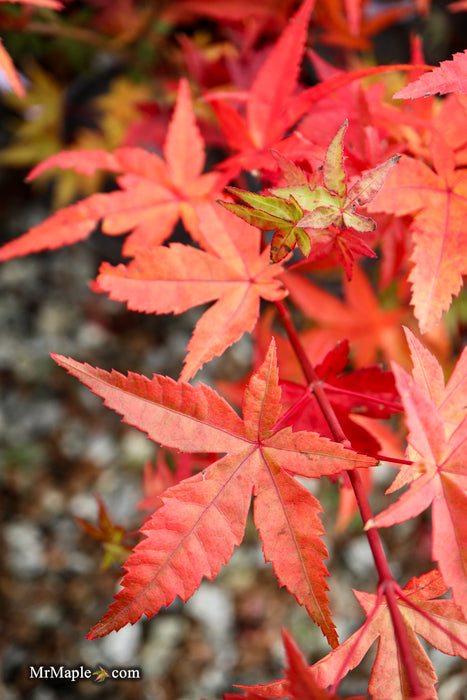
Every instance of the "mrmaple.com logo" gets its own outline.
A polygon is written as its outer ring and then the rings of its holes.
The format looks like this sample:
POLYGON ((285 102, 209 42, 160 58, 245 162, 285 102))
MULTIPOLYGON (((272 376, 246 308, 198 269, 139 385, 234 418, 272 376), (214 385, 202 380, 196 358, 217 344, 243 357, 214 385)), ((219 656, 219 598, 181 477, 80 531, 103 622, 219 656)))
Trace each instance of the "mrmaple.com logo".
POLYGON ((142 671, 138 668, 114 668, 109 671, 100 666, 94 671, 83 666, 72 668, 62 665, 58 666, 37 666, 39 667, 30 666, 30 679, 48 679, 52 680, 64 679, 73 682, 85 679, 91 679, 99 683, 103 682, 108 678, 113 679, 140 680, 142 671))

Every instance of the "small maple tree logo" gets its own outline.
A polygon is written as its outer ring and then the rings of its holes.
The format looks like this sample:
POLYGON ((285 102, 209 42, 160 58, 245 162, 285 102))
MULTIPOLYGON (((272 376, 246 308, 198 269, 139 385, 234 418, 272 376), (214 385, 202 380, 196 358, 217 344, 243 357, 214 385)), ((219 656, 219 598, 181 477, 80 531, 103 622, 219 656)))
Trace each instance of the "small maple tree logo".
POLYGON ((101 683, 105 681, 109 676, 109 673, 101 666, 99 666, 99 670, 92 673, 94 674, 91 675, 95 676, 95 680, 97 683, 101 683))

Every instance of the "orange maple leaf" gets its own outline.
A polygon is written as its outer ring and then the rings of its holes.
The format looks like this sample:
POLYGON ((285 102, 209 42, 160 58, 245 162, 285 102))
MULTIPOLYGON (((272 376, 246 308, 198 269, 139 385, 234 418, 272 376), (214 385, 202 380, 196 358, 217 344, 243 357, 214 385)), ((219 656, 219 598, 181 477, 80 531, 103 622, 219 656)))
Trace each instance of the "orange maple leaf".
POLYGON ((343 278, 344 301, 325 291, 302 276, 290 272, 283 274, 282 279, 294 302, 308 318, 318 322, 318 327, 312 328, 301 333, 302 342, 307 346, 319 347, 322 354, 328 352, 339 342, 346 338, 352 344, 354 364, 359 368, 365 367, 378 362, 380 352, 388 360, 395 359, 406 365, 406 355, 402 330, 400 325, 403 318, 407 316, 407 309, 399 307, 392 309, 381 309, 377 297, 366 275, 358 266, 354 266, 352 281, 343 278))
POLYGON ((219 206, 206 205, 197 209, 201 237, 208 252, 177 243, 142 250, 130 264, 113 267, 104 262, 94 288, 108 292, 112 299, 126 302, 129 309, 151 313, 181 313, 194 306, 211 301, 217 300, 198 322, 188 346, 188 352, 181 378, 187 380, 206 362, 215 356, 220 355, 245 332, 253 329, 259 316, 260 297, 272 301, 283 298, 287 293, 276 276, 282 271, 281 265, 269 265, 269 247, 260 255, 260 231, 219 206))
MULTIPOLYGON (((381 592, 377 595, 353 591, 368 618, 364 624, 336 649, 308 668, 309 673, 321 687, 334 686, 352 669, 356 667, 374 642, 378 639, 378 649, 368 689, 373 698, 391 698, 395 700, 405 700, 412 696, 405 671, 404 664, 394 633, 389 608, 381 592)), ((438 571, 434 570, 419 577, 413 577, 397 594, 397 602, 412 652, 417 661, 417 673, 424 700, 436 700, 437 696, 435 685, 438 680, 433 666, 417 635, 422 637, 436 648, 449 655, 458 655, 467 659, 467 624, 461 612, 452 600, 438 599, 447 589, 438 571)), ((283 679, 270 684, 255 686, 240 686, 266 697, 284 698, 290 695, 289 679, 283 679)))
POLYGON ((111 236, 131 231, 123 247, 123 255, 132 256, 137 249, 145 245, 158 245, 170 236, 180 216, 185 226, 195 239, 198 235, 198 223, 193 206, 201 202, 214 200, 221 188, 220 177, 215 173, 201 174, 205 163, 204 143, 195 122, 187 80, 181 80, 176 107, 169 127, 163 150, 165 159, 140 148, 120 148, 111 153, 100 149, 68 151, 51 156, 33 169, 29 176, 31 180, 52 167, 70 168, 89 176, 99 169, 123 173, 116 179, 121 190, 105 193, 98 193, 61 210, 17 239, 9 242, 0 248, 0 261, 46 249, 54 249, 87 238, 102 218, 102 231, 111 236))
POLYGON ((337 636, 332 622, 327 598, 326 569, 323 562, 328 553, 321 539, 323 528, 318 516, 321 508, 317 499, 294 479, 293 474, 314 477, 372 465, 375 461, 314 433, 273 429, 281 410, 275 347, 272 341, 265 360, 251 379, 244 395, 243 420, 213 389, 201 383, 195 386, 155 374, 151 379, 130 373, 127 378, 115 371, 111 373, 53 354, 57 362, 104 399, 106 405, 120 413, 124 421, 147 433, 151 439, 183 451, 225 453, 223 457, 198 474, 167 490, 161 497, 163 504, 143 526, 144 540, 137 545, 125 565, 127 572, 122 581, 123 587, 107 614, 89 633, 88 638, 96 638, 138 620, 143 614, 152 615, 179 596, 184 600, 191 596, 205 575, 212 579, 242 539, 253 490, 255 495, 254 516, 263 544, 265 559, 272 562, 280 585, 285 585, 319 625, 332 646, 337 645, 337 636))
POLYGON ((467 383, 467 351, 463 353, 454 372, 454 377, 445 389, 441 369, 434 357, 409 334, 414 368, 413 377, 393 363, 393 369, 399 393, 404 406, 409 433, 408 440, 410 447, 408 455, 416 463, 403 470, 404 479, 396 478, 396 485, 391 485, 390 492, 409 482, 409 489, 402 494, 396 502, 373 519, 366 527, 387 527, 416 516, 432 505, 433 534, 432 555, 439 563, 441 574, 452 591, 455 602, 467 615, 467 522, 465 516, 467 509, 467 413, 465 407, 465 391, 467 383), (413 478, 408 482, 409 470, 413 478))
POLYGON ((423 162, 407 156, 402 156, 397 167, 390 172, 384 187, 367 207, 370 212, 382 211, 400 216, 410 214, 414 217, 411 226, 413 245, 412 261, 414 265, 409 277, 412 287, 412 304, 422 332, 428 332, 440 319, 443 311, 448 310, 453 295, 457 295, 462 285, 462 274, 467 272, 466 258, 467 236, 465 225, 467 213, 467 169, 456 167, 455 154, 441 134, 434 134, 431 143, 431 157, 434 169, 423 162))

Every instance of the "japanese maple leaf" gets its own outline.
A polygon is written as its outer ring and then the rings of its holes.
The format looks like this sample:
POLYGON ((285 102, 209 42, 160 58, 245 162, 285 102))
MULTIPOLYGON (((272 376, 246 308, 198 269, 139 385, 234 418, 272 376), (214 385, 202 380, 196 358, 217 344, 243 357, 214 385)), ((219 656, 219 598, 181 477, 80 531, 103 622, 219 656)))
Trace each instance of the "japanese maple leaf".
POLYGON ((372 50, 372 43, 370 37, 380 34, 385 28, 400 21, 414 12, 411 5, 399 7, 381 7, 368 9, 366 0, 322 0, 317 5, 314 20, 320 29, 320 43, 341 47, 350 50, 372 50))
POLYGON ((467 49, 463 52, 454 54, 451 60, 447 60, 442 62, 431 71, 421 76, 394 94, 393 98, 400 98, 405 99, 422 97, 426 97, 435 94, 445 94, 451 92, 455 92, 461 94, 467 94, 467 49))
POLYGON ((101 266, 96 288, 108 292, 112 299, 126 302, 129 309, 153 313, 180 313, 196 305, 217 300, 204 314, 197 324, 187 348, 188 352, 181 378, 187 380, 207 361, 222 353, 245 332, 253 329, 259 316, 260 297, 272 301, 283 298, 287 293, 276 276, 283 270, 277 265, 269 265, 269 249, 260 254, 260 232, 221 207, 208 205, 197 209, 203 243, 211 252, 176 243, 166 247, 155 247, 142 251, 130 264, 113 267, 105 263, 101 266))
MULTIPOLYGON (((464 391, 459 391, 450 383, 447 389, 441 390, 442 379, 431 355, 413 351, 414 363, 414 376, 409 375, 394 363, 393 368, 398 390, 405 408, 406 420, 409 429, 408 442, 411 449, 408 456, 416 463, 411 467, 412 477, 409 487, 394 504, 374 518, 369 526, 387 527, 416 516, 431 505, 433 529, 432 557, 438 561, 441 573, 445 581, 452 589, 454 601, 467 615, 467 522, 465 515, 467 508, 467 412, 465 407, 466 359, 465 353, 455 374, 458 382, 462 381, 464 391), (447 424, 443 414, 443 408, 452 417, 452 409, 458 418, 457 425, 447 424)), ((407 477, 406 468, 403 473, 407 477)))
MULTIPOLYGON (((245 117, 230 104, 218 94, 210 94, 209 99, 217 115, 223 133, 229 147, 235 152, 240 152, 223 163, 223 167, 248 170, 260 168, 267 164, 271 165, 273 161, 268 151, 281 139, 294 123, 295 119, 291 122, 285 115, 285 109, 297 86, 300 65, 307 36, 307 25, 315 0, 304 0, 276 43, 258 73, 247 95, 245 117)), ((223 98, 230 97, 224 93, 223 98)))
POLYGON ((80 517, 75 518, 78 524, 85 533, 97 541, 102 542, 104 553, 100 565, 100 570, 106 570, 116 561, 120 564, 126 559, 131 552, 131 546, 124 542, 131 537, 132 533, 128 533, 124 528, 114 522, 105 505, 100 496, 95 495, 98 507, 97 526, 80 517))
POLYGON ((320 538, 324 531, 318 517, 321 508, 314 496, 293 478, 294 474, 313 477, 371 465, 375 462, 313 433, 294 432, 289 428, 273 431, 280 412, 280 393, 274 345, 272 341, 264 362, 251 379, 244 396, 243 419, 212 389, 200 383, 196 386, 157 375, 150 379, 131 373, 126 377, 114 371, 110 373, 60 356, 53 356, 56 361, 105 400, 105 404, 122 415, 124 421, 146 432, 150 438, 167 446, 184 451, 227 453, 201 472, 168 489, 161 497, 163 504, 143 526, 144 540, 138 544, 125 565, 127 572, 122 581, 122 588, 108 612, 87 636, 92 639, 135 622, 144 614, 151 616, 178 596, 186 601, 199 585, 203 576, 212 579, 229 559, 243 537, 252 491, 255 495, 254 516, 263 544, 264 559, 271 561, 280 585, 285 585, 319 625, 332 646, 338 644, 328 605, 325 565, 326 549, 320 538))
MULTIPOLYGON (((364 452, 379 452, 380 443, 365 429, 352 420, 352 413, 377 418, 389 418, 392 413, 401 409, 395 402, 397 394, 392 373, 383 371, 379 366, 368 367, 352 372, 344 373, 348 363, 349 343, 345 340, 328 353, 324 359, 315 369, 345 434, 355 449, 364 452)), ((316 431, 325 436, 332 437, 330 429, 323 417, 313 392, 313 386, 308 386, 304 383, 281 382, 283 404, 289 408, 280 423, 293 425, 295 429, 303 429, 316 431)))
MULTIPOLYGON (((304 656, 297 643, 288 630, 284 629, 282 634, 287 660, 286 675, 291 698, 294 700, 337 700, 341 697, 322 688, 317 684, 312 671, 308 665, 304 656)), ((351 700, 365 700, 367 696, 352 696, 351 700)))
POLYGON ((467 378, 467 346, 462 352, 446 385, 445 384, 443 369, 436 358, 414 335, 408 328, 404 328, 405 335, 409 346, 413 366, 412 377, 417 386, 436 407, 443 418, 447 437, 450 437, 464 417, 466 412, 467 378))
MULTIPOLYGON (((352 669, 358 665, 372 644, 378 639, 378 649, 368 689, 373 700, 405 700, 412 696, 402 658, 397 643, 388 606, 383 596, 353 591, 367 617, 366 622, 341 645, 308 669, 320 687, 335 686, 352 669)), ((434 668, 417 635, 445 654, 467 658, 467 624, 459 608, 450 600, 437 598, 445 593, 447 589, 438 571, 434 570, 419 577, 414 577, 398 593, 397 603, 413 655, 417 665, 416 669, 424 700, 436 700, 438 696, 435 687, 437 678, 434 668)), ((246 687, 264 696, 282 698, 289 695, 289 681, 285 679, 266 685, 246 687)))
POLYGON ((96 677, 95 680, 96 682, 100 683, 104 681, 109 677, 109 673, 101 666, 99 666, 100 671, 94 671, 92 675, 96 677))
POLYGON ((443 311, 449 308, 452 296, 458 293, 462 285, 462 274, 467 272, 465 253, 467 242, 465 219, 467 212, 467 170, 462 168, 456 169, 455 154, 440 134, 435 134, 431 142, 431 154, 434 170, 420 160, 403 155, 398 166, 389 175, 385 185, 368 207, 369 212, 383 211, 401 216, 410 214, 414 217, 411 225, 413 248, 411 259, 414 264, 409 277, 412 287, 412 304, 422 332, 427 332, 438 322, 443 311))
POLYGON ((361 234, 374 230, 377 226, 373 220, 355 211, 356 206, 362 206, 370 202, 383 185, 387 174, 399 157, 394 157, 366 173, 349 187, 344 166, 344 135, 348 124, 347 119, 332 140, 327 150, 323 165, 323 184, 314 187, 309 184, 293 184, 271 189, 271 195, 262 196, 232 188, 228 189, 250 206, 227 203, 222 203, 225 207, 250 223, 266 230, 275 230, 271 245, 271 257, 274 262, 279 262, 297 245, 305 256, 324 256, 332 247, 327 242, 323 229, 332 228, 331 240, 342 253, 348 278, 351 278, 353 253, 365 254, 374 257, 374 253, 366 244, 347 229, 353 229, 361 234))
POLYGON ((299 226, 299 222, 303 217, 304 213, 293 195, 286 197, 278 197, 274 195, 261 195, 240 190, 231 186, 227 190, 252 207, 226 202, 220 202, 224 207, 249 223, 265 231, 275 231, 271 244, 271 261, 280 263, 293 249, 297 245, 303 254, 307 257, 311 251, 310 237, 305 228, 299 226))
MULTIPOLYGON (((444 424, 445 435, 448 440, 451 436, 463 419, 466 412, 465 397, 467 393, 467 348, 464 349, 446 385, 443 370, 437 359, 413 334, 408 328, 403 327, 409 348, 413 366, 412 373, 412 379, 425 396, 438 410, 444 424)), ((387 491, 387 493, 391 493, 412 482, 419 475, 418 466, 407 465, 401 467, 398 474, 387 491)), ((409 444, 407 456, 412 460, 418 461, 417 454, 409 444)))
POLYGON ((404 308, 382 309, 368 278, 358 266, 354 266, 352 281, 343 278, 344 301, 318 287, 303 276, 289 272, 282 275, 282 279, 289 292, 292 299, 307 317, 317 322, 319 326, 302 332, 301 337, 305 346, 321 346, 323 353, 330 351, 340 340, 347 339, 352 344, 354 364, 360 369, 378 361, 380 351, 387 360, 396 359, 405 365, 406 353, 401 324, 402 319, 407 316, 408 310, 404 308))
POLYGON ((18 239, 9 242, 0 249, 0 261, 46 249, 53 249, 87 238, 102 218, 102 231, 110 236, 132 231, 123 245, 123 255, 132 256, 142 245, 159 245, 170 235, 180 216, 188 231, 196 238, 198 230, 193 205, 200 202, 212 200, 219 184, 219 175, 214 173, 201 174, 205 160, 204 145, 195 122, 188 85, 185 80, 181 80, 178 92, 177 104, 168 131, 164 146, 165 161, 157 155, 140 148, 120 148, 111 153, 103 150, 79 150, 60 153, 49 157, 30 172, 29 179, 33 179, 50 167, 73 168, 80 173, 91 176, 98 169, 124 173, 116 179, 121 190, 95 194, 77 203, 58 211, 42 223, 34 227, 18 239))

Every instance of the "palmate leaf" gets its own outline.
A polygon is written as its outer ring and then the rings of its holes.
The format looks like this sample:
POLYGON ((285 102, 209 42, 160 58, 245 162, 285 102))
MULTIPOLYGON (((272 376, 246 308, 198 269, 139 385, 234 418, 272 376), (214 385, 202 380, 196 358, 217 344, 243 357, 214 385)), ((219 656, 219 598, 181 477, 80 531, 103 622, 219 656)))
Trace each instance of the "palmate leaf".
POLYGON ((259 168, 266 164, 272 165, 273 161, 268 149, 275 146, 295 122, 285 115, 287 104, 291 101, 298 82, 300 65, 305 46, 309 18, 316 0, 304 0, 295 14, 290 20, 259 71, 248 93, 245 116, 224 100, 225 93, 220 100, 215 94, 208 96, 217 115, 223 133, 228 145, 236 155, 228 159, 223 165, 236 172, 243 168, 247 170, 259 168))
POLYGON ((129 309, 151 313, 180 313, 197 305, 216 300, 198 322, 188 346, 188 352, 181 378, 186 380, 192 377, 204 363, 221 354, 245 332, 252 331, 260 314, 260 298, 272 301, 281 299, 287 294, 277 276, 283 271, 279 265, 270 265, 268 248, 260 254, 260 232, 221 207, 207 205, 196 209, 199 220, 199 229, 204 245, 210 252, 175 243, 167 247, 154 247, 142 250, 130 264, 113 267, 105 263, 101 267, 95 288, 108 292, 112 299, 126 302, 129 309))
MULTIPOLYGON (((364 452, 376 454, 381 448, 379 442, 369 431, 352 420, 352 415, 376 418, 386 418, 401 409, 396 402, 398 397, 392 373, 383 371, 379 366, 366 367, 356 371, 344 373, 348 363, 349 341, 343 341, 327 354, 323 361, 314 368, 325 389, 329 400, 346 436, 350 441, 354 449, 364 452)), ((287 407, 286 420, 288 425, 293 425, 295 429, 313 430, 327 437, 333 436, 317 402, 312 388, 303 379, 300 383, 288 381, 281 381, 283 405, 287 407)))
MULTIPOLYGON (((290 690, 292 700, 340 700, 341 696, 325 690, 319 686, 314 678, 312 670, 308 666, 305 658, 298 645, 288 630, 284 629, 282 634, 287 660, 286 676, 290 690)), ((357 696, 348 697, 348 700, 367 700, 368 696, 359 695, 357 696)))
POLYGON ((225 188, 251 207, 220 201, 221 205, 247 222, 263 230, 275 230, 271 245, 271 260, 276 263, 281 262, 293 249, 296 244, 306 258, 311 252, 311 243, 309 235, 304 228, 300 227, 298 223, 303 217, 304 212, 292 195, 286 199, 273 195, 261 195, 245 191, 232 187, 225 188))
MULTIPOLYGON (((374 231, 376 225, 373 220, 355 211, 355 206, 364 206, 372 200, 383 185, 390 170, 400 157, 395 156, 365 173, 349 187, 344 166, 344 135, 348 125, 347 119, 332 140, 327 150, 323 165, 322 185, 294 184, 271 189, 269 195, 253 194, 229 187, 230 192, 243 201, 245 205, 221 203, 227 208, 245 220, 265 230, 275 230, 271 244, 271 260, 279 263, 297 245, 306 257, 323 247, 323 230, 332 227, 334 231, 342 230, 342 235, 336 233, 333 243, 338 249, 343 248, 348 254, 344 258, 347 275, 351 279, 353 256, 348 253, 352 251, 374 256, 373 251, 362 241, 359 247, 347 239, 348 228, 362 234, 374 231)), ((288 161, 283 157, 282 162, 288 161)))
POLYGON ((461 94, 467 94, 467 49, 463 52, 455 53, 450 60, 443 61, 439 66, 434 68, 429 72, 421 76, 394 94, 394 98, 405 99, 422 97, 426 97, 435 94, 439 94, 443 95, 450 92, 455 92, 461 94))
POLYGON ((462 352, 446 385, 444 379, 444 372, 438 361, 430 352, 413 334, 408 328, 404 329, 413 364, 412 377, 418 387, 437 408, 442 416, 447 437, 451 436, 466 414, 467 376, 467 346, 462 352))
POLYGON ((180 216, 186 228, 194 238, 198 237, 197 220, 193 207, 202 202, 213 201, 220 188, 219 174, 213 173, 202 174, 205 159, 204 144, 195 121, 188 84, 181 79, 175 108, 164 145, 164 159, 155 154, 140 148, 123 147, 111 152, 100 149, 62 152, 48 158, 30 172, 29 179, 33 179, 52 167, 71 168, 84 175, 91 175, 100 169, 122 174, 116 179, 121 190, 105 193, 98 193, 58 211, 39 225, 35 226, 16 240, 10 241, 0 248, 0 262, 47 249, 54 249, 86 239, 101 220, 103 233, 114 235, 130 232, 123 246, 123 255, 131 256, 143 245, 158 245, 170 236, 180 216))
POLYGON ((96 494, 95 496, 98 507, 97 524, 95 525, 80 517, 75 517, 76 522, 87 535, 102 543, 103 553, 99 569, 104 570, 108 569, 115 561, 120 564, 124 562, 131 552, 131 548, 128 543, 131 539, 131 533, 127 533, 123 527, 115 523, 112 518, 100 496, 96 494))
MULTIPOLYGON (((384 212, 402 216, 410 214, 414 217, 411 226, 413 245, 412 261, 413 267, 409 277, 412 287, 412 304, 422 332, 427 332, 439 321, 443 311, 448 310, 453 295, 458 294, 462 286, 462 275, 467 272, 465 253, 467 242, 465 223, 467 211, 467 169, 456 168, 455 153, 438 133, 432 137, 431 154, 434 170, 420 160, 403 155, 398 166, 389 175, 384 187, 369 206, 369 212, 384 212)), ((464 125, 467 125, 464 113, 464 125)))
POLYGON ((139 543, 125 565, 127 571, 122 582, 123 587, 106 615, 89 633, 91 639, 136 621, 144 614, 150 616, 179 596, 185 601, 199 585, 203 576, 212 579, 229 559, 243 535, 252 492, 255 496, 254 518, 262 539, 265 558, 272 563, 280 585, 285 585, 319 625, 332 646, 336 646, 337 639, 328 604, 325 565, 326 549, 320 538, 324 531, 318 517, 321 508, 316 498, 293 478, 294 474, 315 477, 374 464, 374 460, 360 455, 314 433, 294 432, 289 428, 275 432, 273 427, 280 413, 280 393, 274 343, 270 345, 265 361, 251 379, 244 396, 243 421, 215 391, 200 383, 196 387, 155 374, 151 380, 131 373, 126 377, 114 371, 110 373, 60 356, 53 356, 56 361, 105 400, 105 404, 122 415, 124 421, 146 432, 151 439, 182 451, 227 453, 205 470, 169 489, 161 497, 163 504, 141 529, 146 538, 139 543))
MULTIPOLYGON (((368 689, 373 700, 405 700, 412 697, 403 662, 396 640, 388 607, 383 597, 361 592, 353 591, 366 615, 368 620, 341 645, 308 669, 313 679, 323 688, 336 683, 358 665, 373 643, 378 639, 378 649, 368 689)), ((447 589, 438 571, 434 570, 409 581, 398 595, 397 602, 417 667, 417 673, 424 700, 436 700, 438 696, 435 687, 437 677, 434 668, 417 635, 422 637, 433 646, 446 654, 467 658, 467 624, 461 612, 453 601, 445 599, 435 600, 445 593, 447 589)), ((290 691, 290 681, 285 678, 273 683, 257 686, 245 686, 250 690, 266 697, 286 698, 290 691)))
POLYGON ((441 573, 447 585, 451 587, 454 600, 467 616, 467 521, 465 517, 467 506, 467 411, 465 407, 465 356, 461 359, 455 375, 458 388, 451 381, 447 391, 441 388, 442 381, 433 358, 427 351, 421 352, 418 343, 411 337, 412 352, 415 367, 413 378, 395 364, 393 368, 397 385, 405 410, 409 433, 408 440, 410 447, 409 457, 416 462, 411 468, 404 468, 404 481, 398 480, 397 487, 409 483, 409 489, 402 494, 396 502, 373 519, 368 526, 387 527, 416 516, 432 505, 433 537, 432 558, 438 560, 441 573), (443 408, 450 417, 447 421, 443 414, 443 408), (412 477, 409 482, 408 475, 411 471, 412 477), (432 382, 435 387, 427 389, 432 382), (457 425, 453 420, 457 416, 457 425))

